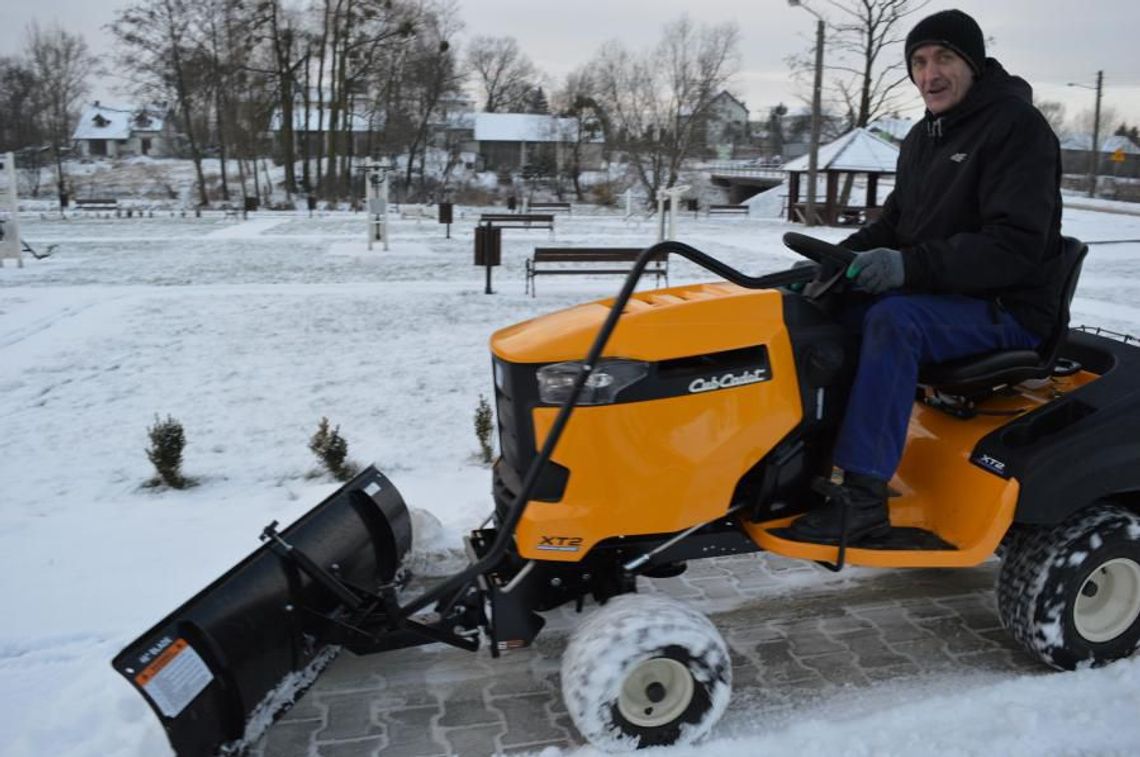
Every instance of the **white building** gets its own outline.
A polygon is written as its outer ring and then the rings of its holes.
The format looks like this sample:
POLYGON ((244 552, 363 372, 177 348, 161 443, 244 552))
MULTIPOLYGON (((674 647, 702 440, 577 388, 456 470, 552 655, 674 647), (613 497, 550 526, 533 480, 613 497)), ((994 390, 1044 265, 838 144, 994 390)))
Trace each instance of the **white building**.
MULTIPOLYGON (((1101 144, 1096 156, 1098 175, 1133 179, 1140 178, 1140 149, 1126 137, 1117 135, 1101 135, 1101 144)), ((1075 134, 1062 139, 1060 145, 1064 173, 1078 175, 1087 174, 1090 169, 1092 134, 1075 134)))
POLYGON ((118 157, 142 155, 165 157, 174 155, 177 151, 177 135, 170 121, 169 112, 164 104, 156 103, 138 107, 105 105, 96 100, 82 115, 72 137, 80 157, 118 157))
MULTIPOLYGON (((566 166, 570 158, 570 152, 579 141, 579 128, 577 119, 538 114, 502 113, 476 113, 474 119, 474 132, 475 148, 487 170, 513 170, 529 165, 566 166)), ((601 167, 605 139, 598 128, 581 135, 581 168, 589 170, 601 167)))
POLYGON ((705 134, 704 145, 711 150, 715 151, 718 157, 726 159, 732 158, 736 147, 743 145, 747 142, 749 133, 748 123, 749 112, 744 103, 726 91, 721 91, 710 103, 705 113, 704 120, 705 134))

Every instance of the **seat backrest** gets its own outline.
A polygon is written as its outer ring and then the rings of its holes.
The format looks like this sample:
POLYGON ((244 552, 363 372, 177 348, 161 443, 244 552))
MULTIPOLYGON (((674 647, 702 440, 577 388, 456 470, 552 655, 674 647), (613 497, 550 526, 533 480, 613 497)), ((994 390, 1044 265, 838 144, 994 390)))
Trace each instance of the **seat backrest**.
POLYGON ((1062 237, 1060 261, 1064 279, 1055 327, 1052 333, 1040 346, 1038 350, 1042 357, 1044 364, 1050 367, 1054 365, 1067 335, 1070 317, 1070 305, 1078 283, 1083 262, 1088 252, 1088 246, 1076 238, 1070 237, 1062 237))
POLYGON ((1062 237, 1059 265, 1062 278, 1056 320, 1050 334, 1036 350, 998 351, 920 367, 919 383, 948 394, 966 397, 985 396, 998 386, 1015 384, 1025 380, 1046 378, 1052 374, 1067 336, 1070 316, 1070 304, 1077 286, 1083 261, 1088 251, 1087 245, 1074 238, 1062 237))

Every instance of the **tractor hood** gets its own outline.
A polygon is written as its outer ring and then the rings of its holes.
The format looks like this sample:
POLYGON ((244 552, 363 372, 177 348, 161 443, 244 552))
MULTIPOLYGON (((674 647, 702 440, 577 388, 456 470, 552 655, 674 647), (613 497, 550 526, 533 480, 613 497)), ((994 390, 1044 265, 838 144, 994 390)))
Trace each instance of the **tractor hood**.
MULTIPOLYGON (((726 283, 692 285, 638 293, 631 298, 603 356, 653 361, 733 350, 741 347, 769 343, 776 334, 785 334, 781 293, 773 290, 751 290, 726 283)), ((607 299, 566 309, 532 319, 495 332, 491 340, 491 350, 497 358, 512 363, 546 363, 583 359, 614 301, 607 299)))

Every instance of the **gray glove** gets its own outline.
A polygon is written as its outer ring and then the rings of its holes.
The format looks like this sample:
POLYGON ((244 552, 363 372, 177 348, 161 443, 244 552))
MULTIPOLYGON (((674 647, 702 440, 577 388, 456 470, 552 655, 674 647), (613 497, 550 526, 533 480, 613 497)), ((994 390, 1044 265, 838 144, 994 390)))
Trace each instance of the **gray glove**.
POLYGON ((905 269, 902 255, 900 251, 888 248, 877 248, 859 253, 857 257, 848 267, 846 277, 854 280, 857 288, 872 294, 880 294, 889 290, 900 288, 905 280, 905 269))

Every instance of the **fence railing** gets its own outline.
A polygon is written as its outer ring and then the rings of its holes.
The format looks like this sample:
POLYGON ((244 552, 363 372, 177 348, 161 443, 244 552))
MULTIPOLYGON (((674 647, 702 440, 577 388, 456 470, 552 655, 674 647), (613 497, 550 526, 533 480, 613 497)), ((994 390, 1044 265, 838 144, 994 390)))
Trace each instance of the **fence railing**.
POLYGON ((703 164, 703 169, 715 175, 740 176, 761 178, 782 179, 786 176, 782 168, 772 166, 761 166, 739 161, 722 161, 703 164))

